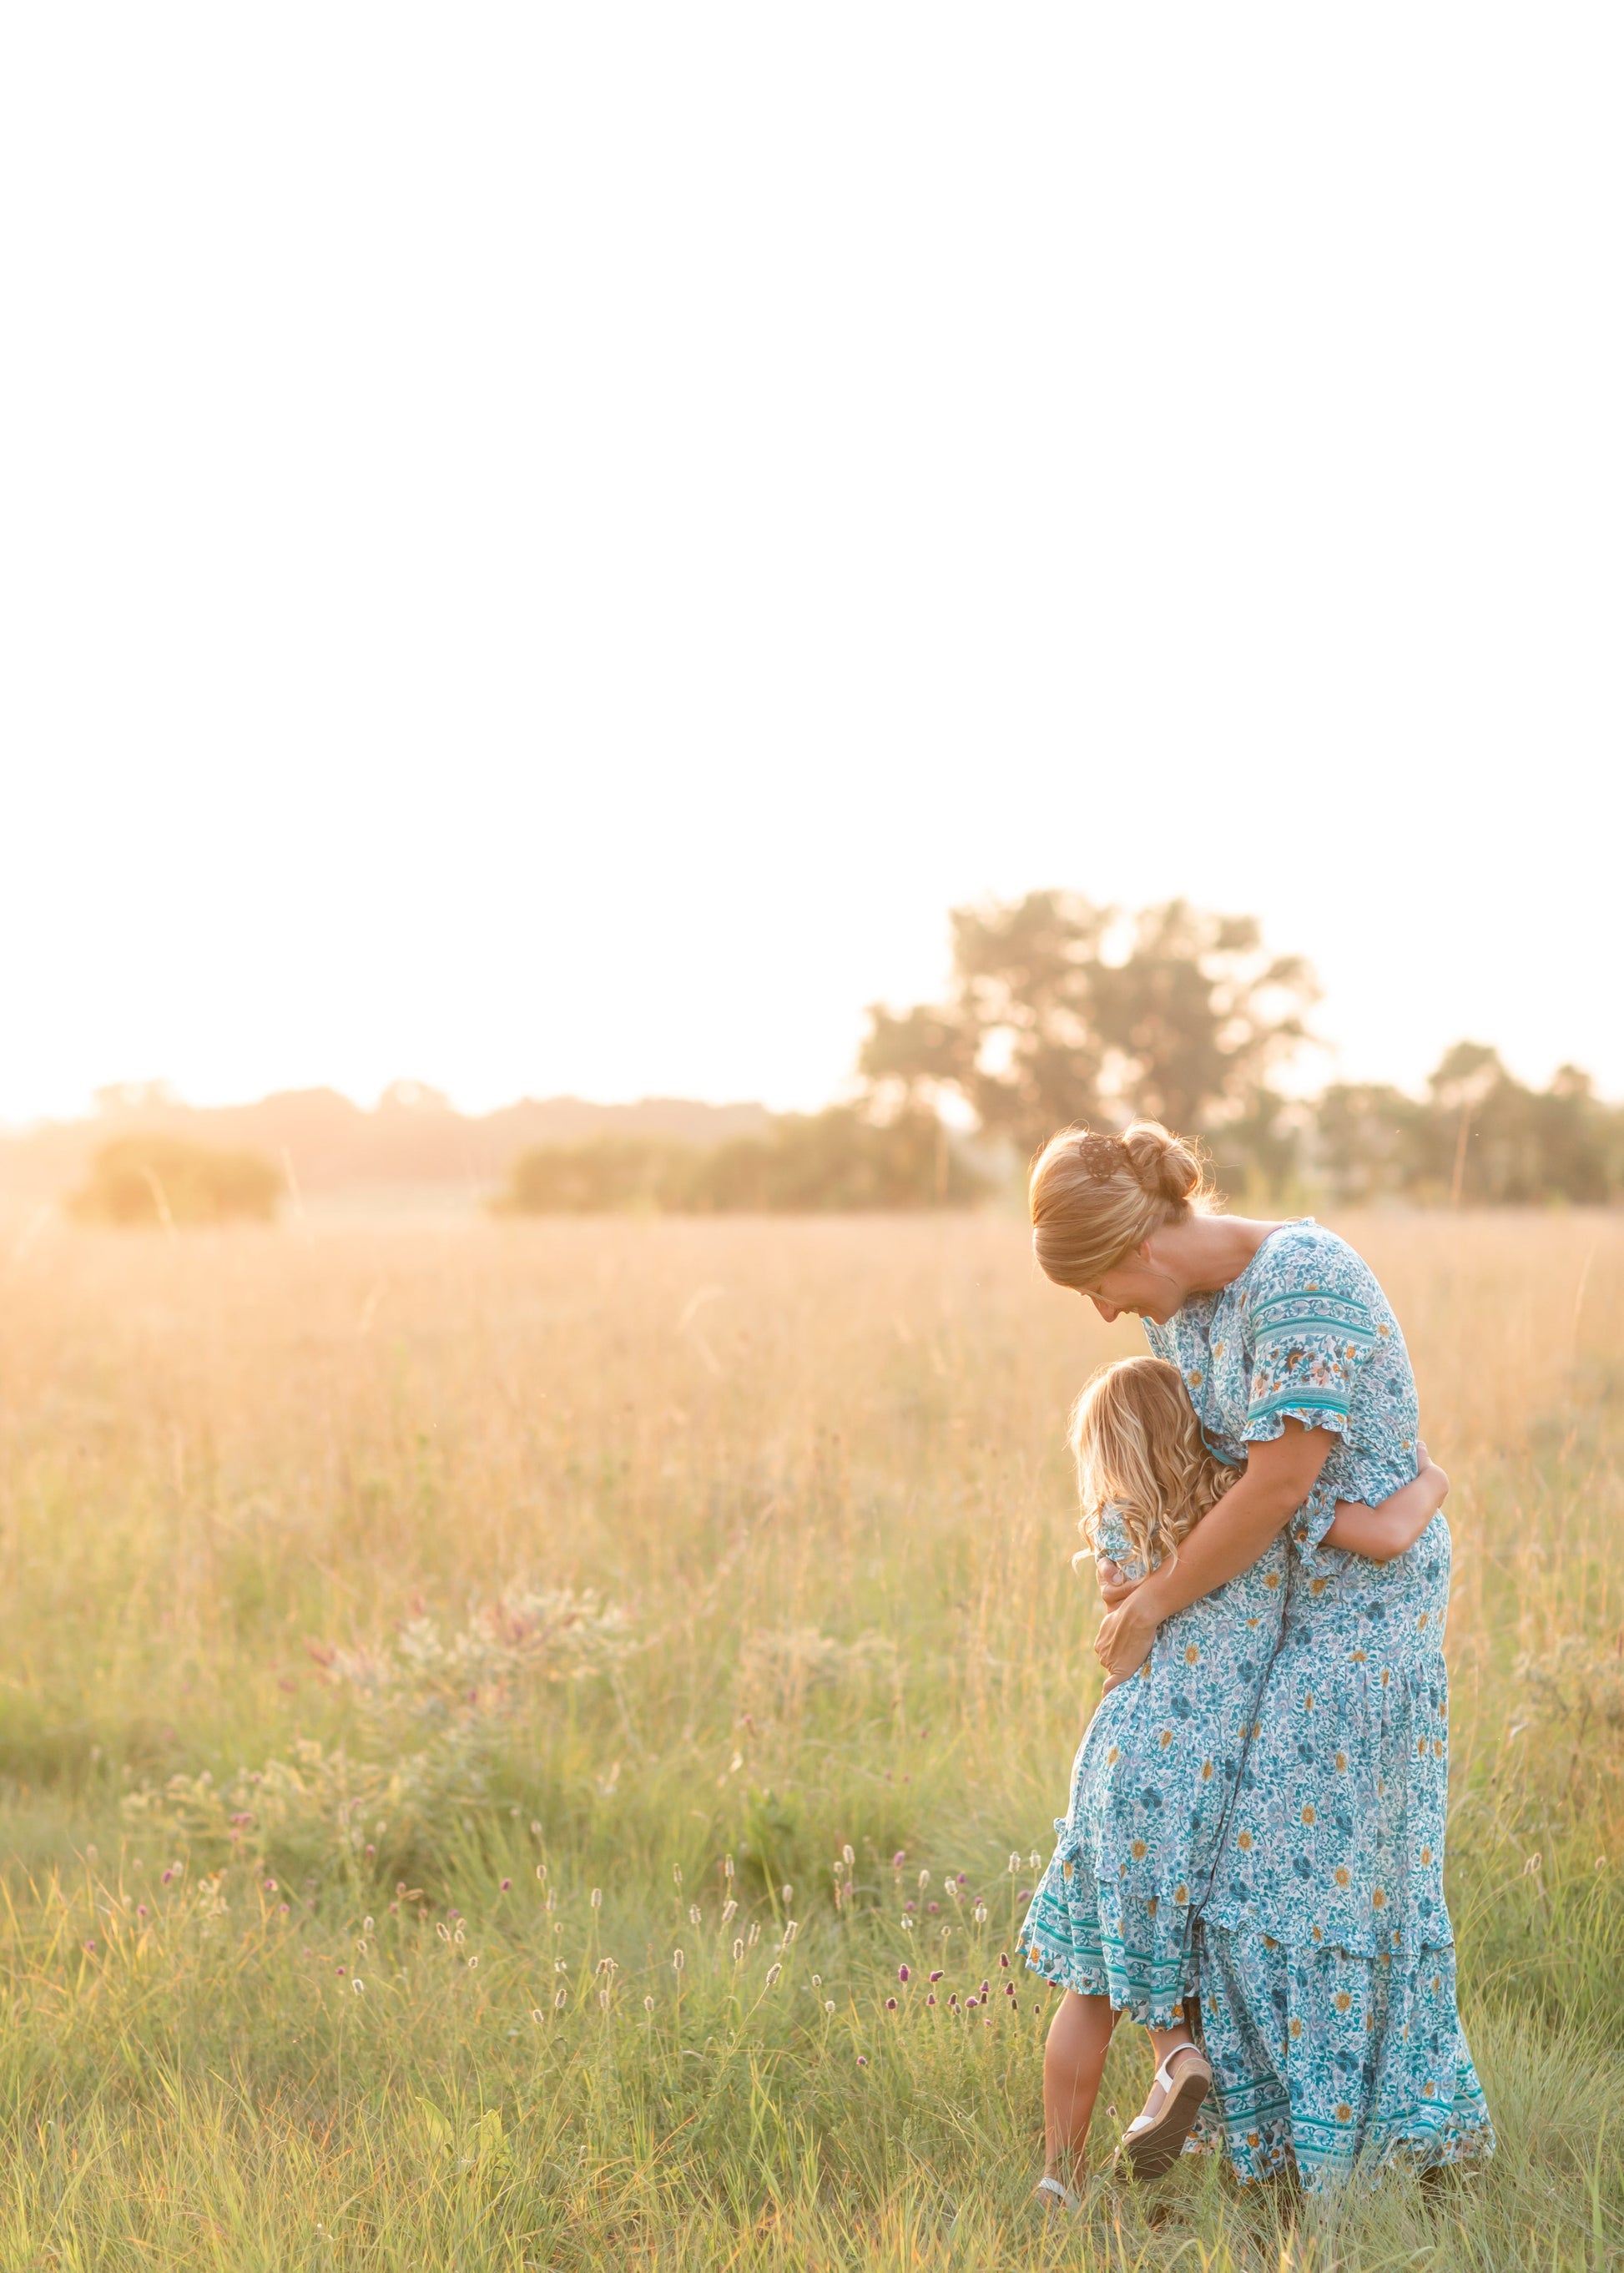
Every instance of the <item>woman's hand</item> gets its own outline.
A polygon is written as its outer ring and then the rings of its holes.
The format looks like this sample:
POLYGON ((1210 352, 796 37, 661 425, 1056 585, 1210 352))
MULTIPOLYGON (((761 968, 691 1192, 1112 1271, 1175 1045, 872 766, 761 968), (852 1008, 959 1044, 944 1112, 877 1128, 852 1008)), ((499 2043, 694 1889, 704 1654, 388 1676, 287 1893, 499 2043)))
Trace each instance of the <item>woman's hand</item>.
POLYGON ((1108 1689, 1134 1674, 1149 1656, 1154 1640, 1158 1622, 1153 1611, 1147 1617, 1142 1606, 1134 1598, 1140 1593, 1138 1584, 1117 1593, 1117 1606, 1109 1609, 1097 1632, 1093 1645, 1096 1657, 1109 1678, 1108 1689))

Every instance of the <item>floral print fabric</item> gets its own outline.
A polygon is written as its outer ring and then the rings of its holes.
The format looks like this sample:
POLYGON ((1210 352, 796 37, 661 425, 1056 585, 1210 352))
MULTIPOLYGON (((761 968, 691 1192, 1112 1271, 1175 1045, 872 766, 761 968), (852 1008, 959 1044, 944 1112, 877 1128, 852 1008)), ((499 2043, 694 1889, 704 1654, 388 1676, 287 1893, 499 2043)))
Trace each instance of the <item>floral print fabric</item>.
MULTIPOLYGON (((1056 1849, 1029 1910, 1025 1932, 1029 1964, 1047 1979, 1083 1994, 1102 1995, 1144 2025, 1170 2027, 1197 1988, 1190 1933, 1193 1908, 1207 1889, 1257 1700, 1281 1628, 1288 1556, 1282 1541, 1250 1569, 1162 1626, 1150 1657, 1137 1675, 1101 1699, 1075 1758, 1067 1815, 1056 1820, 1056 1849)), ((1132 1576, 1143 1575, 1113 1510, 1102 1514, 1095 1550, 1132 1576)))
POLYGON ((1202 2016, 1226 2145, 1244 2179, 1279 2167, 1289 2140, 1306 2185, 1405 2154, 1422 2165, 1492 2150, 1492 2129, 1456 2016, 1452 1931, 1442 1890, 1448 1747, 1448 1682, 1442 1650, 1449 1589, 1450 1537, 1441 1513, 1407 1555, 1383 1565, 1320 1546, 1339 1498, 1375 1504, 1414 1476, 1418 1424, 1413 1377, 1399 1325, 1367 1265, 1335 1235, 1303 1222, 1273 1234, 1236 1282, 1147 1330, 1153 1349, 1178 1365, 1210 1445, 1225 1459, 1278 1435, 1288 1415, 1337 1435, 1314 1493, 1289 1526, 1289 1568, 1280 1645, 1264 1684, 1200 1929, 1202 2016))

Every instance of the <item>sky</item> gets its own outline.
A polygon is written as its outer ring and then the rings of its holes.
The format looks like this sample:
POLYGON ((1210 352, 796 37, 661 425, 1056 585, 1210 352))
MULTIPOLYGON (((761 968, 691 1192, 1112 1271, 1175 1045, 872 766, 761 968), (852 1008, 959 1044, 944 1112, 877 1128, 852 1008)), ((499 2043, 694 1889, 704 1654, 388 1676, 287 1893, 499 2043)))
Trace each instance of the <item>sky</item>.
POLYGON ((162 1077, 199 1103, 327 1082, 362 1099, 412 1076, 480 1110, 526 1093, 826 1101, 848 1082, 868 1005, 940 994, 951 905, 1057 884, 1130 907, 1175 896, 1261 918, 1272 947, 1308 956, 1322 984, 1313 1076, 1419 1081, 1455 1039, 1491 1040, 1531 1081, 1573 1059, 1624 1097, 1618 979, 1624 497, 1624 141, 1617 133, 1624 18, 1608 7, 886 4, 176 5, 12 9, 0 31, 0 1118, 79 1111, 98 1084, 162 1077))

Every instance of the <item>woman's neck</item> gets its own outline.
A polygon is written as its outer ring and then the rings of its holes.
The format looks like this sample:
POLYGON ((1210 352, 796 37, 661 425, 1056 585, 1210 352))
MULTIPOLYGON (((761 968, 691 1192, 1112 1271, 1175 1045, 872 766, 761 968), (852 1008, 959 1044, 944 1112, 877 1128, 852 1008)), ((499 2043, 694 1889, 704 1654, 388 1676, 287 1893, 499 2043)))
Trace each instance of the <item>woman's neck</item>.
POLYGON ((1267 1237, 1281 1227, 1281 1223, 1222 1215, 1195 1215, 1178 1224, 1168 1226, 1153 1234, 1150 1242, 1154 1259, 1182 1285, 1187 1296, 1217 1291, 1230 1283, 1244 1271, 1267 1237))

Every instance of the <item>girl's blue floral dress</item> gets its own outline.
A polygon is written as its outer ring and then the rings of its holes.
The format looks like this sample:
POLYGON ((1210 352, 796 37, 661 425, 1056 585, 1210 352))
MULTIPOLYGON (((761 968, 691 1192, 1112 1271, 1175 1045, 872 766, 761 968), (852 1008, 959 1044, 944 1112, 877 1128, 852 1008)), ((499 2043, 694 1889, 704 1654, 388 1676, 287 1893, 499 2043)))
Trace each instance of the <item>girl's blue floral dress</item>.
MULTIPOLYGON (((1086 1995, 1104 1995, 1141 2024, 1173 2026, 1198 1989, 1190 1931, 1193 1909, 1207 1890, 1258 1698, 1281 1632, 1289 1554, 1282 1541, 1247 1571, 1164 1624, 1140 1672, 1101 1699, 1075 1759, 1067 1815, 1055 1822, 1059 1843, 1028 1911, 1024 1935, 1029 1965, 1052 1982, 1086 1995)), ((1095 1553, 1117 1563, 1128 1577, 1143 1575, 1115 1508, 1101 1513, 1095 1553)))
POLYGON ((1294 2160, 1311 2187, 1403 2157, 1420 2168, 1492 2152, 1492 2127, 1457 2017, 1453 1936, 1442 1886, 1447 1773, 1448 1684, 1442 1648, 1450 1579, 1450 1534, 1440 1513, 1407 1555, 1384 1565, 1320 1546, 1340 1498, 1375 1505, 1416 1474, 1418 1413, 1413 1377, 1400 1327, 1371 1271, 1345 1242, 1307 1219, 1271 1234, 1244 1273, 1217 1294, 1194 1297, 1165 1325, 1146 1324, 1153 1350, 1178 1366, 1211 1449, 1237 1461, 1248 1444, 1278 1437, 1288 1416, 1337 1436, 1313 1494, 1289 1526, 1289 1572, 1281 1644, 1267 1676, 1199 1933, 1202 2026, 1226 2147, 1243 2179, 1258 2178, 1294 2160))

